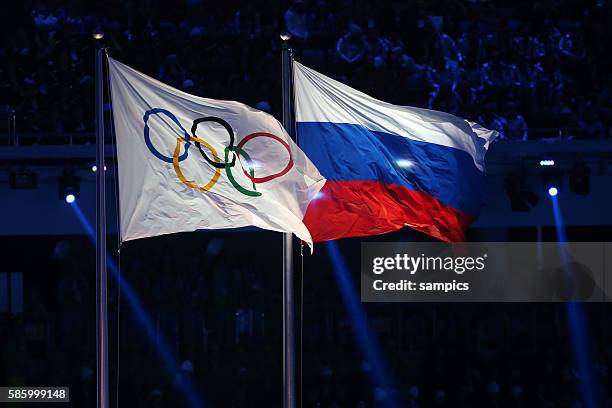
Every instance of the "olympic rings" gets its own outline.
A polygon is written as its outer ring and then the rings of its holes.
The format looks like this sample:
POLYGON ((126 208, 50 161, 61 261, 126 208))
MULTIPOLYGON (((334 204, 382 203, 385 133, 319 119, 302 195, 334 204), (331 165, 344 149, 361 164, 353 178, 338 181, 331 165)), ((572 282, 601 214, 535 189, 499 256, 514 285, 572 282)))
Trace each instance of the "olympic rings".
POLYGON ((289 144, 284 140, 277 136, 273 134, 264 132, 257 132, 248 135, 238 143, 237 147, 239 147, 238 155, 244 152, 243 147, 247 142, 258 137, 268 137, 273 139, 279 142, 286 148, 289 155, 289 160, 286 166, 283 170, 278 173, 270 175, 263 177, 254 177, 254 174, 249 174, 243 169, 244 174, 254 183, 263 183, 274 179, 280 177, 284 175, 290 171, 294 164, 293 158, 289 144))
MULTIPOLYGON (((245 189, 237 183, 231 172, 231 166, 226 166, 225 168, 228 179, 233 186, 240 192, 246 195, 255 197, 263 195, 262 193, 256 191, 255 183, 253 181, 253 191, 245 189)), ((227 162, 230 149, 234 152, 238 152, 238 154, 242 154, 245 158, 250 168, 251 177, 254 176, 254 170, 250 156, 239 146, 233 146, 232 148, 228 147, 225 148, 225 161, 227 162)))
MULTIPOLYGON (((180 151, 180 145, 183 140, 181 138, 177 138, 176 146, 173 157, 173 166, 176 173, 178 177, 183 183, 189 187, 203 191, 208 191, 215 185, 219 178, 221 174, 220 168, 215 168, 215 172, 211 180, 207 184, 203 186, 199 186, 185 178, 180 168, 179 163, 179 158, 178 154, 180 151)), ((211 152, 216 163, 219 163, 220 161, 219 157, 216 151, 210 144, 203 140, 193 137, 197 144, 198 143, 204 144, 211 152)))
MULTIPOLYGON (((193 137, 197 136, 195 133, 197 129, 199 123, 210 121, 222 125, 229 134, 230 142, 228 148, 232 149, 234 145, 234 136, 233 131, 230 125, 224 120, 220 118, 216 117, 205 117, 194 120, 192 125, 191 132, 193 137)), ((227 164, 227 154, 225 158, 225 163, 221 163, 215 162, 208 158, 208 157, 201 148, 200 143, 196 141, 195 144, 201 154, 206 160, 210 164, 214 167, 219 168, 225 168, 227 164)), ((230 168, 234 166, 236 158, 236 155, 234 154, 231 164, 229 164, 230 168)))
POLYGON ((150 115, 163 114, 167 116, 183 131, 186 144, 184 153, 178 157, 179 161, 182 161, 186 159, 188 155, 188 149, 190 145, 190 136, 188 133, 178 120, 175 115, 167 110, 160 108, 154 108, 144 113, 143 120, 145 125, 144 130, 144 137, 145 143, 153 155, 154 155, 161 160, 168 163, 173 163, 173 157, 168 157, 161 154, 153 145, 150 138, 150 131, 148 122, 150 115))
POLYGON ((270 133, 262 132, 251 133, 241 140, 238 145, 234 145, 234 133, 229 123, 221 118, 210 116, 199 118, 193 121, 190 135, 181 124, 175 115, 166 109, 158 108, 153 108, 145 112, 143 117, 144 125, 144 143, 154 156, 164 162, 172 164, 174 171, 181 182, 189 187, 203 192, 210 191, 221 177, 221 169, 225 169, 228 180, 237 191, 245 195, 257 198, 263 194, 257 190, 256 184, 264 183, 282 176, 290 171, 294 163, 289 143, 280 137, 270 133), (285 168, 278 173, 262 177, 255 177, 255 167, 253 161, 244 148, 245 144, 258 137, 269 137, 283 145, 289 154, 289 160, 285 168), (151 140, 148 121, 152 115, 166 115, 182 132, 184 137, 177 137, 174 151, 172 157, 165 156, 156 149, 151 140), (198 185, 193 181, 186 178, 182 171, 179 163, 187 158, 191 143, 195 144, 203 158, 214 168, 214 174, 206 185, 198 185), (211 144, 196 135, 198 125, 204 122, 214 122, 223 126, 229 136, 229 144, 224 150, 223 163, 217 152, 211 144), (242 170, 246 177, 251 181, 252 189, 246 188, 239 184, 232 173, 231 169, 235 164, 237 155, 244 157, 248 168, 248 172, 241 163, 242 170), (202 145, 211 152, 212 159, 202 150, 202 145), (181 143, 185 144, 184 154, 180 154, 181 143), (233 159, 229 161, 229 152, 233 153, 233 159))

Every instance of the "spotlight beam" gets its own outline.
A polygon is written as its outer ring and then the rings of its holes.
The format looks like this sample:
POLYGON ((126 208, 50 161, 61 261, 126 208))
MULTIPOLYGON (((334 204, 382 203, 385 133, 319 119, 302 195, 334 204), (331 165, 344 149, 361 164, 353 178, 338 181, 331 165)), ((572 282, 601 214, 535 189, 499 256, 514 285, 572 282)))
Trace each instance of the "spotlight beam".
MULTIPOLYGON (((140 302, 135 292, 126 280, 121 277, 118 267, 111 257, 107 257, 107 264, 111 275, 114 279, 137 317, 137 320, 145 331, 149 340, 154 343, 159 352, 166 369, 173 379, 178 378, 182 380, 174 382, 182 389, 188 399, 192 408, 202 408, 206 406, 198 394, 190 380, 181 375, 179 365, 174 357, 161 333, 157 333, 153 321, 144 307, 140 302)), ((75 202, 71 207, 82 225, 91 241, 95 247, 96 234, 91 224, 87 219, 77 203, 75 202)))
POLYGON ((367 320, 367 316, 363 307, 358 298, 356 289, 342 255, 339 250, 335 241, 327 241, 326 244, 341 295, 346 311, 352 319, 354 336, 361 353, 372 366, 372 371, 370 375, 370 379, 374 386, 383 388, 387 394, 387 398, 383 400, 384 407, 391 408, 398 408, 400 405, 393 394, 396 389, 388 368, 381 354, 376 334, 371 329, 367 320))
MULTIPOLYGON (((590 351, 590 338, 588 332, 588 326, 586 322, 586 317, 582 305, 578 302, 570 301, 566 303, 566 310, 568 321, 573 354, 578 371, 578 379, 580 395, 585 407, 590 408, 594 408, 599 407, 599 386, 593 372, 593 360, 590 351)), ((567 265, 571 262, 567 246, 567 236, 564 222, 557 195, 549 193, 551 197, 557 238, 562 265, 567 265)), ((572 272, 565 270, 566 275, 572 272)))

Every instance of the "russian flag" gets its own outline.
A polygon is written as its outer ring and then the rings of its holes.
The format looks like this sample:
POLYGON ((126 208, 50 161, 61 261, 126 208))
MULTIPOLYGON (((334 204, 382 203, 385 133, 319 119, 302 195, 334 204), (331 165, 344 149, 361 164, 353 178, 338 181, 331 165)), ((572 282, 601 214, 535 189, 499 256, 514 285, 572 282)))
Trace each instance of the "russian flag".
POLYGON ((445 241, 463 241, 465 230, 478 216, 484 197, 485 169, 484 158, 490 143, 497 137, 497 133, 450 114, 418 108, 399 106, 380 101, 302 65, 294 61, 294 91, 298 141, 301 148, 327 180, 318 197, 309 204, 304 221, 315 242, 348 237, 375 235, 393 231, 408 226, 445 241))

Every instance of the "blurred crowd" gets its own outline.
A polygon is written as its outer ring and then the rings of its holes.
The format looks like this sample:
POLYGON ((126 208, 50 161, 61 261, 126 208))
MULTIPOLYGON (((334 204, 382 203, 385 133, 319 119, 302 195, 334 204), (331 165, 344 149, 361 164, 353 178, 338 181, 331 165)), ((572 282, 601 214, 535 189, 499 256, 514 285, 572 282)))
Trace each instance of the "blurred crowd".
MULTIPOLYGON (((608 0, 542 0, 527 2, 460 0, 419 1, 311 0, 249 2, 236 0, 213 3, 196 0, 165 2, 145 0, 93 2, 73 1, 24 1, 14 7, 17 12, 3 14, 0 54, 0 112, 15 108, 18 132, 56 134, 88 133, 93 129, 93 31, 103 31, 112 56, 175 87, 201 96, 238 100, 278 115, 280 111, 280 32, 286 29, 292 34, 296 59, 374 96, 393 103, 423 107, 457 114, 502 132, 505 138, 521 140, 546 137, 609 138, 612 121, 612 59, 608 50, 612 40, 612 6, 608 0)), ((42 135, 35 142, 49 142, 42 135)))
MULTIPOLYGON (((297 360, 302 376, 304 408, 382 408, 395 399, 401 407, 519 408, 524 407, 563 408, 586 407, 580 393, 587 369, 596 407, 611 407, 610 349, 612 317, 604 304, 583 304, 586 323, 579 334, 587 352, 578 359, 565 304, 416 304, 362 304, 378 344, 373 352, 364 353, 355 337, 355 317, 344 306, 324 247, 319 247, 320 256, 305 259, 302 351, 297 360), (381 383, 381 370, 388 378, 381 383), (378 354, 381 360, 370 360, 378 354)), ((124 244, 119 269, 125 286, 120 296, 113 278, 109 287, 109 342, 112 404, 137 408, 190 407, 194 397, 207 402, 207 406, 223 408, 281 407, 282 361, 282 321, 280 261, 263 249, 279 243, 275 234, 257 233, 258 244, 238 246, 244 239, 236 235, 213 239, 191 234, 124 244)), ((86 407, 95 405, 95 275, 91 273, 95 258, 94 248, 85 238, 37 238, 5 239, 6 267, 24 272, 24 312, 8 319, 0 312, 0 379, 4 385, 70 385, 72 407, 86 407), (14 256, 28 250, 27 242, 37 248, 37 257, 14 256)), ((117 276, 117 270, 111 267, 110 276, 117 276)))

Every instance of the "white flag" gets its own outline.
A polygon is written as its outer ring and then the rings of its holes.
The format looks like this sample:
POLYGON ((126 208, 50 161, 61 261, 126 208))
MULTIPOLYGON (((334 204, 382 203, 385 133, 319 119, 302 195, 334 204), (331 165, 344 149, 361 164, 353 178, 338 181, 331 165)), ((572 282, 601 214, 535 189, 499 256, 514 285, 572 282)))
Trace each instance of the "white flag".
POLYGON ((112 104, 118 155, 121 241, 187 231, 254 226, 274 231, 291 232, 312 246, 312 239, 302 220, 308 204, 326 182, 318 170, 292 141, 280 123, 268 114, 237 102, 208 99, 190 95, 151 78, 109 57, 112 104))

